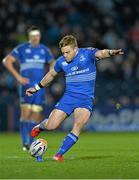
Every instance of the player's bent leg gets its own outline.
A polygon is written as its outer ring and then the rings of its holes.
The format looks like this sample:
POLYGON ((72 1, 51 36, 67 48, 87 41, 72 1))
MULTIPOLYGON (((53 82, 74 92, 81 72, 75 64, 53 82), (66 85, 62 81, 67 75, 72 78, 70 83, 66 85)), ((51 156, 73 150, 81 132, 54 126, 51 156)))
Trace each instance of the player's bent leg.
POLYGON ((84 108, 76 108, 74 111, 74 122, 72 130, 73 133, 77 135, 75 136, 79 136, 80 133, 82 128, 83 128, 88 121, 90 117, 91 113, 88 109, 84 108))
POLYGON ((48 130, 53 130, 57 128, 63 121, 67 116, 67 114, 61 110, 57 109, 54 109, 51 113, 48 119, 46 119, 43 121, 38 125, 34 127, 31 133, 32 137, 34 137, 38 136, 41 131, 48 130))
POLYGON ((20 125, 20 131, 22 139, 23 148, 21 148, 25 151, 29 149, 28 135, 29 127, 29 121, 31 113, 31 110, 29 105, 27 105, 23 104, 22 106, 21 104, 21 110, 20 125))
POLYGON ((63 160, 63 155, 77 142, 79 134, 80 134, 81 130, 86 123, 88 122, 91 112, 88 110, 84 108, 78 108, 74 110, 74 117, 75 119, 73 127, 72 132, 69 133, 65 138, 62 145, 57 153, 54 158, 54 160, 60 161, 63 160))
POLYGON ((47 122, 45 123, 46 125, 46 129, 49 130, 53 130, 57 128, 57 126, 58 128, 60 124, 66 119, 67 115, 64 111, 58 109, 54 109, 51 113, 49 117, 47 122))
MULTIPOLYGON (((33 128, 32 133, 31 132, 32 137, 34 137, 38 136, 38 135, 41 131, 48 130, 52 130, 58 127, 67 116, 68 115, 64 112, 58 109, 54 109, 51 113, 48 119, 46 119, 38 125, 33 128)), ((58 157, 60 161, 63 161, 63 158, 62 157, 58 157)))

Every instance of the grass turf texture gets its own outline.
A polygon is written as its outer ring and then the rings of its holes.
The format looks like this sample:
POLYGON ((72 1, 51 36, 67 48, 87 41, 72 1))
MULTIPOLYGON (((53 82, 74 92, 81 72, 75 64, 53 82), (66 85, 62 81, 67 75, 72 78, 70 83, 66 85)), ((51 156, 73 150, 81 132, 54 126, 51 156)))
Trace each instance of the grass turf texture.
POLYGON ((48 142, 49 147, 44 156, 44 162, 42 163, 35 162, 35 159, 31 157, 28 153, 21 150, 20 143, 20 138, 19 134, 15 134, 1 133, 0 136, 0 178, 5 178, 9 179, 16 178, 22 178, 29 179, 34 178, 38 179, 45 178, 43 179, 52 178, 56 179, 59 178, 75 178, 96 178, 94 179, 101 178, 99 179, 108 178, 118 178, 122 179, 131 178, 139 178, 139 133, 82 133, 79 140, 75 146, 65 155, 65 161, 62 163, 53 161, 52 158, 57 151, 62 141, 66 134, 64 133, 59 133, 48 133, 47 136, 43 133, 40 137, 46 139, 48 142))

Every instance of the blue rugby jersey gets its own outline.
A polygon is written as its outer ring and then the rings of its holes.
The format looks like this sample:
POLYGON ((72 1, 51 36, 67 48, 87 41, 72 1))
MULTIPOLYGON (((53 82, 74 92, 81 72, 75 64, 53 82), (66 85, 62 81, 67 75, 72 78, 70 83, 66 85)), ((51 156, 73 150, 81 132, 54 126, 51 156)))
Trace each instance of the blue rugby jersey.
POLYGON ((44 45, 43 44, 39 44, 33 48, 29 42, 27 42, 20 45, 19 45, 13 49, 13 50, 10 54, 16 58, 19 61, 20 65, 20 71, 22 76, 29 78, 31 83, 39 82, 41 80, 45 73, 45 63, 49 63, 53 58, 52 54, 48 48, 44 45))
POLYGON ((67 63, 64 56, 60 56, 57 60, 55 65, 54 68, 56 72, 64 71, 66 82, 66 88, 65 93, 71 94, 71 96, 82 98, 86 98, 86 97, 90 98, 94 98, 95 85, 96 75, 96 61, 95 52, 99 50, 96 48, 79 48, 77 54, 70 63, 67 63))

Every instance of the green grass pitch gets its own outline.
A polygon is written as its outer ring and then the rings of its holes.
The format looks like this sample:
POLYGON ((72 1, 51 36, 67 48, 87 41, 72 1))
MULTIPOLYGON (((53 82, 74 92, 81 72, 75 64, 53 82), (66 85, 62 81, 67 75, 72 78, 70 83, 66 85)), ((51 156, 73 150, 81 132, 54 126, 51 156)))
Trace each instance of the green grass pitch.
POLYGON ((48 142, 49 147, 44 156, 44 162, 42 163, 35 162, 35 159, 28 154, 28 152, 22 152, 20 145, 20 138, 19 134, 1 133, 0 136, 0 178, 14 179, 17 178, 32 179, 36 178, 41 179, 51 179, 51 178, 55 179, 59 178, 72 179, 82 178, 91 179, 104 179, 128 179, 139 178, 139 133, 82 133, 79 140, 75 146, 65 155, 65 161, 62 163, 53 161, 52 158, 58 149, 66 133, 52 133, 50 132, 46 134, 44 132, 40 137, 46 139, 48 142))

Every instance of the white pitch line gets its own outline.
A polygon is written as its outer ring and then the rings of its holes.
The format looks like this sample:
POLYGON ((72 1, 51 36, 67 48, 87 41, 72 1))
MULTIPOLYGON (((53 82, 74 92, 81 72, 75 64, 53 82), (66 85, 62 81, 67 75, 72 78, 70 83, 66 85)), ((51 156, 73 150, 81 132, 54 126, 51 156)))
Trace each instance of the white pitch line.
MULTIPOLYGON (((15 159, 27 159, 27 157, 17 156, 3 156, 2 158, 15 159)), ((29 157, 28 156, 28 158, 29 158, 29 157)))

